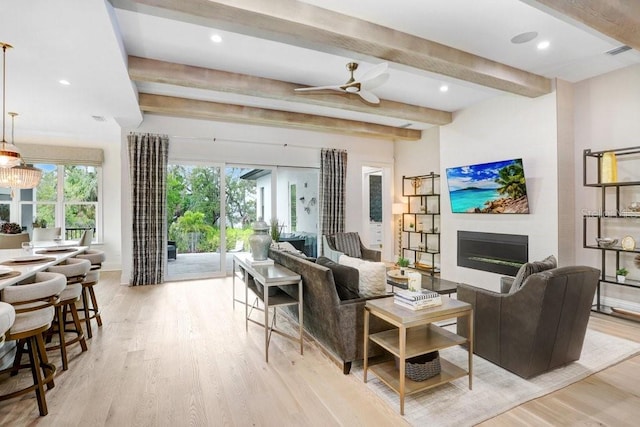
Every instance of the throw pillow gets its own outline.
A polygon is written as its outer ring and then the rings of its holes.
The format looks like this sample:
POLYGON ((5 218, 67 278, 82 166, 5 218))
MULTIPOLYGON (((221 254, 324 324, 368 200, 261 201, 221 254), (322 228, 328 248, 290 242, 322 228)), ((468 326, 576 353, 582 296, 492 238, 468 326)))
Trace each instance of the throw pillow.
POLYGON ((523 264, 520 268, 517 274, 509 291, 509 293, 513 293, 520 289, 524 283, 527 277, 533 274, 543 271, 555 268, 557 267, 557 261, 555 256, 551 255, 541 261, 537 261, 523 264))
POLYGON ((363 297, 369 297, 382 295, 386 295, 386 267, 384 263, 380 262, 373 262, 347 256, 348 255, 341 255, 339 259, 339 264, 345 265, 356 268, 359 273, 359 289, 358 293, 363 297))
POLYGON ((358 291, 359 288, 358 283, 358 271, 354 268, 338 264, 330 259, 325 257, 319 257, 316 262, 318 264, 331 269, 333 274, 335 286, 340 300, 346 300, 360 298, 358 291))
POLYGON ((361 258, 362 256, 360 245, 360 241, 359 236, 357 232, 348 232, 344 233, 337 233, 335 236, 335 248, 339 251, 350 257, 361 258))

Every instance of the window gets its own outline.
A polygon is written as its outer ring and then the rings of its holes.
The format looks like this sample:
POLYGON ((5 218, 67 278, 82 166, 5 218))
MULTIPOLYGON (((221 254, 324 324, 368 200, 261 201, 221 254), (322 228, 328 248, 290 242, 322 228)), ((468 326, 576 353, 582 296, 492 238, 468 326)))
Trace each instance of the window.
MULTIPOLYGON (((9 206, 17 210, 14 218, 13 210, 9 216, 28 230, 35 225, 42 227, 52 227, 57 226, 62 227, 64 239, 79 239, 84 229, 94 228, 94 235, 101 235, 98 225, 102 207, 99 197, 100 191, 100 168, 95 166, 71 165, 37 164, 35 166, 43 170, 43 176, 37 188, 33 189, 19 190, 19 200, 14 200, 15 206, 9 202, 9 206)), ((0 194, 0 216, 4 211, 5 205, 0 194)))

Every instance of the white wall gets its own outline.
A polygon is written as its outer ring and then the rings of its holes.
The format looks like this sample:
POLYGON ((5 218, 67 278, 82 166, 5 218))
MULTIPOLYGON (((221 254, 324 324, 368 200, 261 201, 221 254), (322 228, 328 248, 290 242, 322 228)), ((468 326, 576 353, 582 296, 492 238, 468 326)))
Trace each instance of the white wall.
POLYGON ((499 289, 500 275, 457 266, 457 230, 529 235, 529 260, 541 259, 551 254, 558 255, 558 203, 556 97, 553 93, 548 95, 532 99, 518 96, 506 95, 487 100, 472 107, 455 113, 453 122, 440 128, 440 171, 444 176, 446 168, 522 157, 527 183, 530 214, 451 214, 446 176, 441 181, 442 231, 441 238, 442 276, 447 279, 471 284, 495 290, 499 289))
MULTIPOLYGON (((582 153, 585 148, 600 151, 611 149, 640 146, 638 141, 640 133, 640 66, 636 65, 583 81, 574 85, 575 113, 575 159, 576 165, 575 178, 576 207, 577 213, 581 218, 583 209, 600 208, 599 189, 584 187, 582 179, 582 153)), ((615 299, 608 301, 615 305, 640 310, 640 293, 638 289, 615 286, 609 288, 605 287, 603 294, 606 298, 615 299)), ((582 221, 578 221, 575 232, 576 259, 578 263, 600 267, 600 251, 583 248, 582 235, 582 221)), ((604 231, 617 239, 630 234, 640 246, 640 223, 636 220, 620 222, 618 227, 610 227, 604 231)), ((640 181, 640 158, 636 157, 632 164, 625 168, 623 161, 619 162, 618 180, 640 181)), ((621 260, 630 272, 628 278, 640 279, 640 272, 632 260, 636 254, 622 254, 621 260)), ((622 192, 622 208, 631 201, 640 201, 640 193, 637 188, 625 188, 622 192)))
MULTIPOLYGON (((383 165, 389 168, 393 167, 393 143, 387 140, 362 138, 358 137, 290 129, 167 117, 147 114, 142 124, 136 129, 125 129, 122 134, 123 148, 122 188, 129 188, 128 160, 126 156, 126 136, 130 131, 160 133, 170 135, 170 159, 174 161, 180 160, 189 161, 196 159, 205 162, 236 163, 246 165, 280 165, 319 168, 321 148, 342 148, 348 150, 348 160, 346 190, 346 229, 363 233, 367 231, 366 225, 361 222, 362 202, 362 179, 360 171, 363 165, 383 165)), ((122 240, 123 244, 122 281, 127 283, 131 269, 131 213, 125 208, 122 212, 122 240)), ((123 206, 130 206, 128 192, 123 197, 123 206)))

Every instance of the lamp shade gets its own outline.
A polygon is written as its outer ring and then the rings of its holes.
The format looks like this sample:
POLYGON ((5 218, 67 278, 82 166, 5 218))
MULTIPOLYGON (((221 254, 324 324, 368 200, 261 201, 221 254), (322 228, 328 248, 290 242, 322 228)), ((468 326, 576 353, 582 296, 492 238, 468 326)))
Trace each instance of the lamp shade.
POLYGON ((392 206, 392 214, 395 215, 396 215, 404 213, 404 204, 402 203, 393 203, 392 206))

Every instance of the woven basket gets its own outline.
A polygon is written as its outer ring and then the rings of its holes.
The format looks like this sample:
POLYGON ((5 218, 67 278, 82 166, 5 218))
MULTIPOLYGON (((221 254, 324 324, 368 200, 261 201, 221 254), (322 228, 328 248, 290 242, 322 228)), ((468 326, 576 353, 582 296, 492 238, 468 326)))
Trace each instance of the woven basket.
MULTIPOLYGON (((405 361, 405 376, 414 381, 424 381, 441 373, 441 366, 438 351, 434 352, 412 358, 405 361)), ((399 369, 399 359, 396 357, 396 368, 399 369)))

